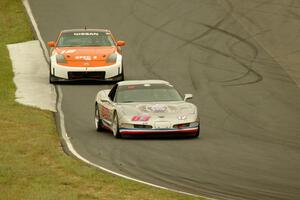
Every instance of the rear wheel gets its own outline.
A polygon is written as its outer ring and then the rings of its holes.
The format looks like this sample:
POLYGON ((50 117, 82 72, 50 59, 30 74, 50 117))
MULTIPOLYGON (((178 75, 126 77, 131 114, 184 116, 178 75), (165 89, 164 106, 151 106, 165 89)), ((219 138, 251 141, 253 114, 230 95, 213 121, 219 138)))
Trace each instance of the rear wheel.
POLYGON ((102 119, 100 117, 98 105, 97 103, 95 106, 95 122, 96 130, 99 131, 103 130, 103 126, 102 119))
POLYGON ((112 125, 112 131, 115 138, 121 138, 122 136, 120 132, 119 131, 119 125, 118 116, 116 112, 115 112, 112 125))

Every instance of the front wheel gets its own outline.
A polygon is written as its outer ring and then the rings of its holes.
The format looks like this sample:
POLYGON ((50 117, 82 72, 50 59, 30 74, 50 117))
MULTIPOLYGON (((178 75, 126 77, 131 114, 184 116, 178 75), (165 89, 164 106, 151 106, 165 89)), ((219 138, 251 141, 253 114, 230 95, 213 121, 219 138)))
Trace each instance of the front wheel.
POLYGON ((116 112, 113 119, 112 127, 112 131, 115 138, 122 138, 122 136, 120 132, 119 131, 119 125, 118 116, 116 112))
POLYGON ((49 75, 49 83, 52 84, 58 83, 57 82, 58 80, 57 79, 53 74, 52 76, 51 69, 51 64, 50 62, 49 75))
POLYGON ((51 72, 51 67, 49 70, 49 83, 52 84, 54 83, 51 72))
POLYGON ((95 122, 96 130, 99 131, 103 130, 103 128, 102 119, 100 117, 98 105, 96 103, 95 108, 95 122))
POLYGON ((122 62, 122 70, 121 81, 124 81, 125 80, 124 76, 125 72, 124 74, 124 69, 123 60, 122 62))

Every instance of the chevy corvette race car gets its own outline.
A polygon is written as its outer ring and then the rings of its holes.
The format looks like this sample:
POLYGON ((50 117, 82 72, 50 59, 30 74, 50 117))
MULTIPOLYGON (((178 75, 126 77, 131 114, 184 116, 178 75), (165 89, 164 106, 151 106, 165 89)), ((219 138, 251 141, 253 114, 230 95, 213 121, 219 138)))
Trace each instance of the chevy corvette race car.
POLYGON ((56 41, 48 42, 48 46, 51 47, 50 54, 50 73, 49 78, 50 83, 62 81, 93 80, 91 81, 120 81, 124 79, 124 74, 121 50, 120 46, 126 45, 124 41, 116 41, 109 30, 97 29, 76 29, 72 30, 65 30, 60 33, 56 41))
POLYGON ((95 100, 95 124, 98 131, 105 129, 110 129, 116 138, 120 138, 124 135, 145 134, 166 134, 187 135, 195 137, 198 137, 200 129, 197 113, 197 108, 194 104, 186 102, 187 99, 192 98, 192 94, 186 94, 184 99, 171 84, 165 81, 159 80, 140 80, 136 81, 121 81, 114 85, 111 90, 102 90, 97 93, 95 100))

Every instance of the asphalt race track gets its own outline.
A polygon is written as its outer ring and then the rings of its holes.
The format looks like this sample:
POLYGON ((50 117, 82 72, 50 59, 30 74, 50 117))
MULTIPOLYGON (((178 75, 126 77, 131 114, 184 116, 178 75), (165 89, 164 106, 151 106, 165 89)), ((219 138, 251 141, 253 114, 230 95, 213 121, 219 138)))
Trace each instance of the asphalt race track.
POLYGON ((30 5, 44 41, 54 40, 61 29, 74 28, 109 28, 119 40, 126 40, 127 44, 123 49, 126 79, 162 79, 170 81, 183 93, 194 93, 193 101, 198 107, 201 120, 201 137, 197 139, 115 139, 110 132, 97 133, 94 126, 94 97, 98 90, 111 87, 110 85, 61 85, 63 96, 62 106, 65 117, 66 128, 76 150, 88 160, 115 171, 144 181, 195 194, 221 199, 300 199, 300 89, 285 71, 290 70, 291 75, 299 75, 300 53, 300 2, 293 0, 126 0, 30 0, 30 5))

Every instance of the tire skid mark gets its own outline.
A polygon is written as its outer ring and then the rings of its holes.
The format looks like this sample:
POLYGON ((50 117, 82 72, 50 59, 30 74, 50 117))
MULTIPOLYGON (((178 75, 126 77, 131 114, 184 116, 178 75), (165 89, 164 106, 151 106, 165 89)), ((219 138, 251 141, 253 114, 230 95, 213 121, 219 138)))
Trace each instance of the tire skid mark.
MULTIPOLYGON (((235 34, 222 29, 217 30, 225 34, 234 38, 239 42, 246 44, 248 46, 253 50, 254 54, 251 60, 250 61, 250 65, 248 65, 242 62, 243 61, 239 61, 233 56, 230 57, 242 66, 248 71, 239 77, 225 81, 223 82, 231 82, 240 80, 244 78, 250 74, 251 72, 257 77, 256 80, 257 81, 250 81, 245 83, 233 84, 235 83, 226 85, 224 86, 238 86, 256 83, 261 81, 263 80, 263 76, 261 75, 256 71, 252 69, 252 66, 254 62, 257 58, 258 54, 258 50, 256 46, 248 41, 246 38, 243 38, 238 35, 235 34)), ((230 14, 231 16, 235 10, 233 6, 229 0, 225 0, 225 3, 226 1, 227 5, 231 5, 230 14)), ((267 0, 257 5, 258 8, 266 3, 268 3, 274 0, 267 0)))
POLYGON ((292 0, 290 4, 289 3, 287 12, 293 16, 295 18, 299 20, 300 20, 300 14, 297 13, 290 8, 296 9, 294 8, 300 8, 300 7, 295 6, 296 1, 294 0, 292 0))
POLYGON ((188 62, 188 66, 189 70, 188 70, 190 78, 191 78, 191 82, 194 89, 197 90, 198 90, 198 87, 196 83, 194 77, 193 79, 192 67, 192 63, 193 61, 191 57, 189 55, 188 62))
MULTIPOLYGON (((256 46, 244 39, 239 36, 222 29, 218 28, 226 19, 226 18, 230 16, 233 8, 230 2, 226 1, 230 9, 222 19, 215 23, 215 25, 209 25, 204 23, 198 22, 197 23, 207 28, 208 30, 198 36, 191 39, 186 39, 184 38, 164 30, 162 28, 171 21, 168 21, 160 26, 157 27, 143 20, 135 14, 134 10, 133 13, 134 18, 143 24, 155 30, 151 33, 159 31, 179 40, 183 41, 184 43, 171 52, 172 53, 185 46, 189 44, 196 45, 200 45, 194 42, 197 40, 199 40, 215 30, 234 38, 244 43, 250 47, 254 51, 254 55, 252 60, 255 60, 258 54, 258 50, 257 50, 256 46)), ((238 64, 246 69, 248 71, 240 77, 225 81, 223 82, 230 82, 234 81, 239 80, 244 77, 251 73, 257 77, 256 80, 243 83, 229 84, 224 85, 227 86, 237 86, 251 84, 256 83, 263 80, 263 77, 259 73, 252 69, 252 67, 240 61, 226 53, 218 50, 207 47, 207 48, 202 46, 203 49, 209 50, 220 55, 224 56, 233 60, 238 64)), ((167 56, 165 54, 160 57, 150 64, 144 63, 151 68, 161 60, 167 56)), ((147 69, 153 73, 154 73, 152 69, 147 69)), ((134 9, 135 8, 137 1, 135 1, 134 9)), ((154 74, 157 75, 160 77, 158 74, 154 74)), ((170 52, 166 54, 170 54, 170 52)), ((175 19, 171 20, 172 21, 175 19)))
MULTIPOLYGON (((256 10, 252 10, 251 12, 255 12, 264 14, 269 15, 271 15, 277 17, 281 17, 289 19, 291 19, 299 21, 300 19, 298 18, 296 18, 292 16, 288 13, 284 14, 282 14, 278 12, 268 12, 264 10, 254 9, 256 10)), ((241 8, 241 10, 245 10, 245 12, 248 12, 249 9, 241 8)))
MULTIPOLYGON (((243 41, 239 40, 235 42, 230 45, 229 48, 231 54, 238 58, 249 62, 253 62, 260 63, 259 60, 263 60, 257 58, 257 54, 256 53, 256 58, 255 60, 251 59, 250 59, 246 57, 241 56, 235 52, 235 46, 239 45, 239 44, 243 41)), ((248 41, 250 39, 254 38, 259 35, 262 34, 263 34, 270 31, 271 30, 264 30, 259 32, 249 36, 250 37, 244 38, 242 38, 246 41, 248 41)))
MULTIPOLYGON (((268 130, 264 125, 255 123, 251 119, 247 119, 244 115, 239 113, 235 111, 224 103, 221 97, 219 97, 218 92, 213 89, 209 89, 211 90, 208 90, 211 97, 213 98, 217 105, 219 105, 226 114, 227 115, 224 119, 222 129, 224 132, 229 133, 239 136, 241 136, 240 132, 233 129, 226 128, 225 125, 226 121, 230 118, 233 118, 239 120, 248 126, 252 128, 254 128, 266 131, 264 133, 269 137, 263 138, 259 135, 253 134, 242 135, 245 138, 249 138, 249 139, 263 142, 268 143, 270 142, 269 138, 273 138, 273 144, 279 145, 283 145, 283 143, 287 144, 290 147, 295 148, 299 148, 298 144, 293 141, 289 140, 282 140, 282 137, 275 135, 273 131, 268 130)), ((275 95, 269 91, 268 92, 269 96, 275 95)), ((198 60, 194 60, 195 62, 199 62, 198 60)), ((247 104, 247 103, 243 101, 243 102, 247 104)), ((253 105, 248 105, 251 106, 253 105)))
POLYGON ((246 64, 242 62, 236 58, 232 56, 231 55, 214 48, 207 46, 199 44, 197 44, 197 48, 204 49, 212 52, 224 57, 229 58, 231 59, 237 63, 241 66, 242 66, 250 72, 257 76, 256 80, 251 81, 243 83, 240 83, 226 84, 223 86, 238 86, 252 84, 257 83, 263 80, 263 76, 258 73, 249 66, 246 64))
POLYGON ((242 14, 242 16, 239 13, 235 12, 238 14, 242 17, 245 15, 253 11, 254 12, 260 12, 268 14, 278 15, 278 13, 271 12, 267 12, 257 9, 264 5, 271 6, 278 6, 284 8, 288 9, 287 10, 286 14, 281 14, 281 16, 283 16, 287 18, 291 18, 296 20, 300 20, 300 15, 290 9, 300 9, 300 6, 296 6, 294 5, 296 1, 292 0, 292 2, 288 5, 286 4, 274 3, 274 0, 267 0, 267 1, 260 3, 252 8, 246 10, 248 11, 244 13, 246 14, 242 14))
MULTIPOLYGON (((212 29, 210 30, 215 30, 233 38, 237 40, 238 43, 243 43, 247 45, 253 52, 253 57, 250 61, 251 64, 250 65, 242 64, 240 65, 247 69, 247 72, 241 76, 237 78, 232 79, 224 81, 222 82, 230 82, 238 80, 245 77, 246 76, 251 72, 255 70, 251 70, 248 68, 252 68, 251 66, 254 60, 257 58, 258 54, 258 50, 256 46, 251 43, 246 39, 241 37, 240 36, 233 33, 227 31, 223 29, 213 27, 207 24, 198 22, 193 22, 195 23, 206 27, 212 29)), ((255 71, 256 73, 254 74, 259 74, 255 71)), ((239 62, 237 63, 241 64, 239 62)), ((227 55, 229 55, 228 53, 227 55)))
MULTIPOLYGON (((258 53, 257 49, 253 44, 253 48, 254 46, 256 50, 254 57, 250 58, 244 57, 235 52, 235 47, 241 43, 245 41, 249 41, 247 40, 250 39, 258 35, 266 32, 270 30, 265 30, 248 37, 249 38, 243 38, 244 41, 240 40, 239 40, 235 42, 229 46, 229 50, 230 54, 234 56, 236 58, 240 58, 238 59, 244 60, 250 63, 249 66, 253 66, 255 64, 261 64, 260 60, 259 62, 258 59, 258 53)), ((241 76, 234 79, 232 79, 229 81, 233 81, 241 79, 247 76, 250 72, 249 70, 241 76)), ((249 43, 252 47, 252 43, 248 42, 248 45, 249 43)))
MULTIPOLYGON (((286 7, 295 8, 300 8, 300 3, 299 6, 293 5, 293 3, 287 4, 282 3, 278 3, 279 1, 282 2, 282 0, 268 0, 271 1, 267 4, 270 6, 286 7)), ((262 3, 261 0, 250 0, 253 2, 257 2, 258 4, 262 3)), ((297 2, 299 0, 294 1, 294 0, 291 1, 297 2)))
MULTIPOLYGON (((295 3, 299 3, 299 1, 292 0, 289 5, 285 4, 274 3, 274 0, 270 0, 268 3, 269 6, 275 5, 277 6, 281 6, 281 7, 286 9, 287 10, 283 10, 283 12, 291 10, 291 8, 300 8, 300 7, 296 6, 295 7, 295 3)), ((272 79, 284 82, 290 81, 290 79, 286 79, 277 73, 271 70, 266 71, 269 72, 264 76, 267 77, 272 77, 272 79)), ((267 66, 272 67, 272 65, 277 66, 278 64, 276 61, 274 64, 274 59, 276 59, 276 57, 271 56, 273 62, 270 62, 270 59, 257 59, 253 61, 256 64, 269 65, 267 66)), ((243 57, 235 53, 234 48, 235 45, 230 47, 230 52, 236 56, 240 57, 239 58, 249 62, 253 62, 249 58, 243 57)), ((262 2, 261 4, 260 1, 256 1, 260 3, 259 4, 250 9, 249 10, 249 11, 245 13, 245 17, 250 11, 251 13, 251 9, 258 8, 262 6, 262 2)), ((300 15, 298 16, 294 16, 297 17, 300 19, 300 15)), ((255 34, 253 38, 255 39, 255 34)), ((262 31, 261 28, 260 30, 262 31)), ((296 15, 298 15, 297 13, 296 15)), ((284 54, 283 56, 285 56, 284 54)))
POLYGON ((251 8, 249 12, 245 12, 243 13, 237 12, 235 9, 234 13, 235 13, 249 22, 251 22, 249 23, 255 26, 260 30, 262 29, 260 25, 258 24, 253 20, 246 15, 252 10, 252 9, 257 8, 260 6, 265 5, 266 2, 273 1, 271 0, 267 0, 267 1, 260 3, 253 8, 251 8))
MULTIPOLYGON (((146 38, 139 43, 145 44, 144 43, 148 40, 149 40, 154 33, 157 32, 165 26, 177 19, 178 16, 168 20, 162 24, 158 27, 153 26, 149 23, 145 24, 146 23, 142 23, 149 27, 153 28, 153 31, 149 32, 145 37, 146 38)), ((152 68, 156 63, 157 62, 151 63, 147 63, 146 59, 143 53, 142 47, 140 47, 137 51, 141 53, 136 54, 139 58, 140 56, 143 64, 143 65, 147 66, 146 70, 161 79, 163 79, 160 74, 159 74, 152 70, 152 68)), ((132 10, 130 11, 135 19, 141 22, 140 17, 137 16, 135 11, 136 9, 137 3, 141 3, 152 9, 155 7, 151 6, 143 1, 135 0, 132 7, 132 10)), ((167 6, 169 9, 171 5, 174 5, 174 3, 172 4, 168 4, 167 6)), ((160 56, 162 57, 166 56, 164 55, 160 56)), ((164 7, 161 9, 165 9, 164 7)), ((189 13, 190 11, 186 12, 189 13)), ((157 11, 160 12, 160 11, 161 10, 157 11)))
MULTIPOLYGON (((174 50, 162 55, 153 62, 150 64, 148 64, 146 63, 149 68, 148 69, 151 73, 157 75, 158 77, 162 77, 159 74, 155 73, 152 69, 152 67, 156 65, 161 59, 166 57, 166 55, 170 55, 171 53, 175 52, 184 46, 187 46, 185 45, 189 44, 188 39, 183 38, 177 35, 171 33, 167 31, 163 30, 163 27, 169 23, 165 23, 158 27, 154 26, 151 24, 143 20, 135 14, 134 9, 135 11, 136 6, 138 1, 136 0, 134 3, 133 9, 132 13, 134 13, 133 15, 137 21, 153 29, 154 30, 150 33, 160 32, 164 33, 174 38, 185 42, 183 45, 181 45, 174 50)), ((231 14, 228 12, 225 17, 224 17, 215 24, 215 26, 220 26, 223 22, 223 21, 231 14)), ((201 34, 201 37, 203 37, 211 32, 211 30, 208 30, 201 34)), ((143 60, 145 59, 143 55, 143 60)), ((152 33, 150 36, 153 35, 152 33)), ((149 36, 148 40, 150 38, 149 36)), ((197 38, 201 39, 198 37, 197 37, 197 38)), ((170 20, 173 21, 175 20, 170 20)), ((175 19, 177 19, 176 17, 175 19)))

